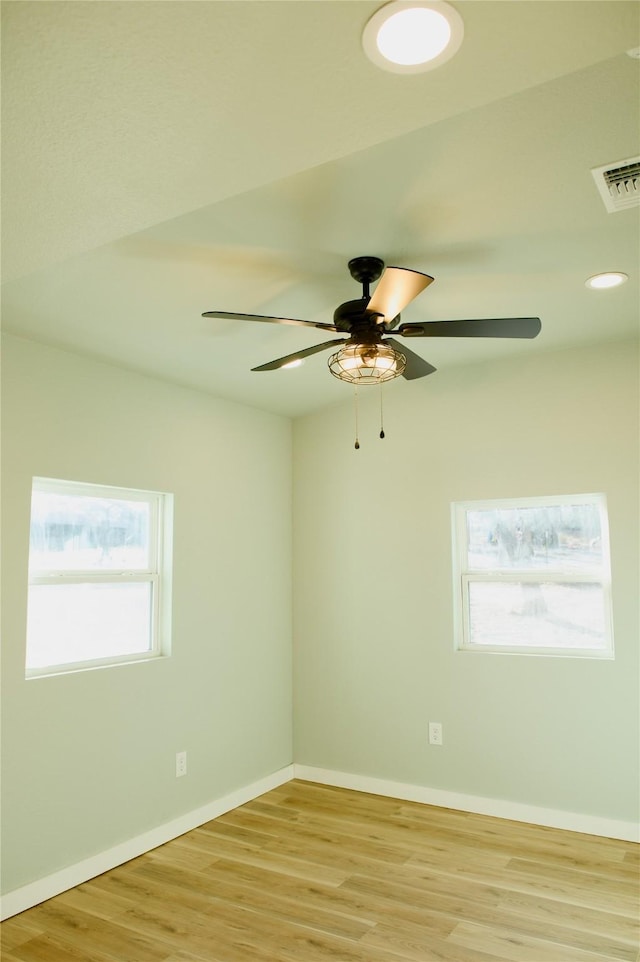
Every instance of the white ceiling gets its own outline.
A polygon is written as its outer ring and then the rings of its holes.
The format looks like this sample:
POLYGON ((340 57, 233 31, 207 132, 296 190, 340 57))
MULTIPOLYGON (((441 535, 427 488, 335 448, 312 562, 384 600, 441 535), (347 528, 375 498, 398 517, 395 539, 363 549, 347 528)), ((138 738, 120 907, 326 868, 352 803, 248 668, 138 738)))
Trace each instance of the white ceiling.
MULTIPOLYGON (((639 44, 639 3, 592 0, 458 1, 466 32, 460 52, 438 71, 406 76, 379 71, 360 50, 361 29, 379 3, 338 0, 31 2, 3 2, 3 325, 5 330, 293 417, 351 396, 348 387, 330 376, 322 353, 297 370, 253 374, 249 368, 327 339, 312 329, 201 318, 203 310, 254 312, 331 322, 335 306, 362 293, 347 272, 347 259, 363 253, 435 275, 435 282, 403 313, 403 321, 540 315, 544 329, 536 341, 412 340, 409 346, 441 370, 460 363, 629 336, 638 330, 639 209, 608 214, 589 169, 639 154, 640 64, 625 53, 639 44), (616 291, 590 292, 583 285, 587 276, 602 270, 625 270, 631 281, 616 291)), ((411 391, 417 385, 399 379, 389 389, 411 391)))

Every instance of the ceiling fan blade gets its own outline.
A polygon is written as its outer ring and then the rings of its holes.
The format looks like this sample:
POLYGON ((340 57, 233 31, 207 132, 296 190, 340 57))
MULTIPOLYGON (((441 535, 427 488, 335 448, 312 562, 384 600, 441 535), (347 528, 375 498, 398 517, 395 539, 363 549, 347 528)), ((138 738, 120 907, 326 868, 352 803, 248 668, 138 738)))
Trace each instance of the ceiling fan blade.
POLYGON ((406 357, 406 366, 402 375, 405 379, 412 380, 426 376, 436 371, 437 369, 418 355, 406 348, 406 346, 392 338, 386 337, 384 343, 389 344, 406 357))
POLYGON ((324 350, 328 349, 334 345, 346 343, 345 339, 334 339, 294 353, 272 361, 250 370, 257 372, 275 370, 279 369, 294 361, 301 360, 309 356, 324 350))
POLYGON ((368 304, 367 309, 382 316, 385 321, 391 321, 419 294, 435 279, 429 275, 409 269, 393 267, 387 267, 384 272, 368 304))
POLYGON ((202 314, 203 317, 209 317, 225 319, 232 319, 254 321, 299 326, 303 326, 334 331, 338 331, 334 325, 297 319, 230 312, 216 311, 209 311, 202 314))
POLYGON ((432 321, 421 323, 401 324, 394 333, 406 337, 486 337, 509 338, 535 338, 541 330, 541 320, 535 316, 527 318, 510 318, 442 321, 432 321))

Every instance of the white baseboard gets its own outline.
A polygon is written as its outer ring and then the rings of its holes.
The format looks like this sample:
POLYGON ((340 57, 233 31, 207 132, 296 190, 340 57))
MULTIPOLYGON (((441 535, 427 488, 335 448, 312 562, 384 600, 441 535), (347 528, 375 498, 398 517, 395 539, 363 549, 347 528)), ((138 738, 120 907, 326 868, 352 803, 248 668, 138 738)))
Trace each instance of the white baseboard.
POLYGON ((498 799, 476 796, 402 783, 371 777, 294 764, 294 778, 349 789, 362 792, 511 820, 633 842, 640 841, 640 827, 637 823, 584 814, 546 808, 498 799))
POLYGON ((268 776, 136 837, 114 847, 2 896, 0 911, 0 919, 4 920, 151 850, 293 779, 293 766, 290 765, 268 776))
POLYGON ((629 841, 640 841, 640 828, 636 823, 534 806, 503 800, 470 795, 296 764, 292 764, 266 777, 112 848, 4 895, 1 900, 0 919, 6 919, 149 851, 295 778, 372 794, 506 819, 629 841))

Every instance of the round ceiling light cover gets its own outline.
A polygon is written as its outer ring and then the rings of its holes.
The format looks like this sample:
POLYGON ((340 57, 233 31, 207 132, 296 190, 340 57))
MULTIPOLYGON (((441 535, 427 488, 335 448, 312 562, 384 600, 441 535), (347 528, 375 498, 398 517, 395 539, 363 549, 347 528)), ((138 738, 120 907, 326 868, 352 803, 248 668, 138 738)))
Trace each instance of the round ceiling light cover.
POLYGON ((619 286, 628 280, 628 274, 621 272, 607 272, 594 275, 588 279, 585 283, 587 287, 597 290, 602 289, 609 289, 619 286))
POLYGON ((463 21, 458 12, 444 0, 393 0, 375 12, 365 26, 362 39, 363 47, 370 60, 382 69, 399 73, 416 73, 434 69, 453 57, 461 45, 464 31, 463 21))

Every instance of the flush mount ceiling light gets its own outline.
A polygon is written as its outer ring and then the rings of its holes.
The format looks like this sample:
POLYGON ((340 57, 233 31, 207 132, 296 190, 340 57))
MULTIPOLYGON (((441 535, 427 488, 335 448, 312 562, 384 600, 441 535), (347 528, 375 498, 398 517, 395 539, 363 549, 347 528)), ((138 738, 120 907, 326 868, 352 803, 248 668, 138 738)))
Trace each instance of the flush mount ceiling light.
POLYGON ((609 272, 597 274, 587 279, 585 283, 588 288, 596 290, 607 289, 619 286, 628 280, 628 275, 622 272, 609 272))
POLYGON ((462 19, 456 10, 443 0, 393 0, 375 12, 366 25, 362 37, 363 48, 371 61, 382 69, 400 73, 415 73, 434 69, 453 57, 461 45, 464 29, 462 19))

